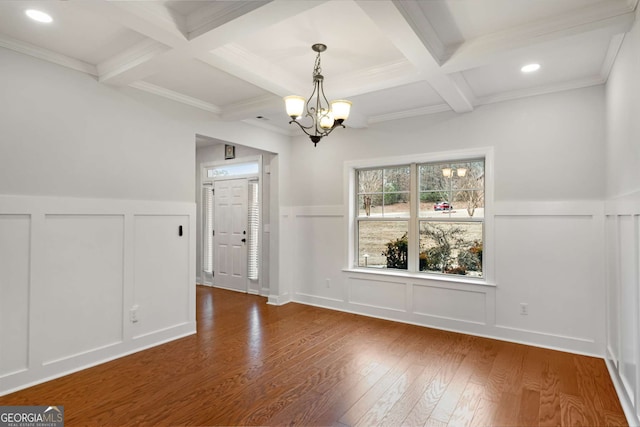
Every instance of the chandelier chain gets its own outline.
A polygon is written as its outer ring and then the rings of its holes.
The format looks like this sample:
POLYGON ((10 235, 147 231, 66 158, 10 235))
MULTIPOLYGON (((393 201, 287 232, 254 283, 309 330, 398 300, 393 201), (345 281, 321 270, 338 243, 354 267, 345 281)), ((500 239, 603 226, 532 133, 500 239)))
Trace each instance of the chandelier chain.
POLYGON ((314 81, 316 77, 316 76, 321 75, 322 71, 321 66, 321 62, 320 53, 319 51, 316 57, 314 66, 313 75, 314 81))

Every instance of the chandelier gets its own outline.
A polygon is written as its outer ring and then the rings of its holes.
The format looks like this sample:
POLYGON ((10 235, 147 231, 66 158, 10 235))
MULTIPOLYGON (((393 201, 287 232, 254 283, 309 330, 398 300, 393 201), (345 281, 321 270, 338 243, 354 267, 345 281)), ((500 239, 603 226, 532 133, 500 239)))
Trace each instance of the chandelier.
POLYGON ((348 118, 351 106, 351 102, 346 100, 337 100, 329 102, 324 94, 323 85, 324 76, 322 75, 320 54, 326 50, 327 46, 323 44, 314 44, 311 49, 317 53, 313 73, 313 91, 308 100, 296 95, 288 96, 284 98, 286 110, 287 114, 292 118, 289 124, 295 123, 308 135, 315 146, 324 137, 330 134, 335 128, 340 127, 345 128, 343 122, 348 118), (300 122, 305 120, 305 124, 300 122), (306 119, 310 117, 310 121, 306 119))

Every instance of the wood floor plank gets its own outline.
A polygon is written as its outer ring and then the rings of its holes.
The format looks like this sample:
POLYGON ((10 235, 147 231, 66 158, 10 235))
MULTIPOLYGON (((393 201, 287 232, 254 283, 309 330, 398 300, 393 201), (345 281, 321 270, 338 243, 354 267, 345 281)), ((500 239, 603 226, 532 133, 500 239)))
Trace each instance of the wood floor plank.
POLYGON ((496 415, 500 406, 499 402, 486 399, 487 398, 482 398, 479 403, 476 409, 471 422, 471 426, 493 426, 496 415))
POLYGON ((411 364, 411 357, 404 357, 393 366, 373 385, 366 392, 338 421, 351 426, 356 424, 377 402, 392 385, 401 377, 411 364))
POLYGON ((427 389, 438 371, 442 359, 438 355, 433 355, 428 365, 424 369, 418 378, 407 388, 403 394, 393 406, 385 415, 379 425, 382 427, 395 427, 399 425, 406 419, 413 408, 427 389))
POLYGON ((65 407, 65 426, 265 425, 346 426, 356 425, 457 427, 510 425, 539 426, 588 424, 618 426, 627 424, 604 362, 599 359, 344 313, 293 303, 282 306, 267 305, 262 297, 198 286, 197 291, 197 334, 50 381, 0 398, 0 405, 36 405, 56 403, 65 407))
POLYGON ((437 420, 448 423, 452 416, 454 411, 462 397, 473 371, 474 359, 465 357, 456 370, 454 375, 449 382, 445 391, 440 398, 436 406, 430 416, 430 420, 437 420))
POLYGON ((454 376, 460 364, 465 357, 461 354, 453 353, 448 359, 444 359, 440 368, 424 392, 405 419, 402 424, 406 426, 424 425, 429 419, 433 411, 436 407, 442 396, 445 392, 449 383, 454 376))
POLYGON ((587 426, 600 425, 590 416, 589 411, 585 411, 585 402, 578 396, 569 395, 561 392, 560 394, 561 408, 561 418, 562 426, 587 426))
POLYGON ((450 427, 460 427, 473 426, 472 421, 479 406, 484 392, 484 386, 469 380, 449 420, 448 425, 450 427))
POLYGON ((559 388, 559 375, 548 363, 544 365, 540 394, 539 425, 542 427, 561 426, 561 404, 559 388))
POLYGON ((385 416, 417 379, 421 376, 425 369, 425 366, 419 365, 411 365, 406 370, 377 400, 361 418, 357 421, 356 426, 364 426, 380 425, 385 416))
POLYGON ((537 390, 533 390, 526 388, 522 392, 519 410, 517 417, 517 425, 536 427, 539 426, 540 402, 540 392, 537 390))

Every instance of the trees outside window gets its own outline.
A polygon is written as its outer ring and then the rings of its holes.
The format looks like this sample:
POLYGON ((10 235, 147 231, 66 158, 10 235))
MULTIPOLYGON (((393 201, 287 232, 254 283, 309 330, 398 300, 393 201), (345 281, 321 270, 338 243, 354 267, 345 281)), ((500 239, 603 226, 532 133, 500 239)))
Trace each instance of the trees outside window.
POLYGON ((485 186, 485 159, 473 159, 463 161, 441 162, 356 170, 358 192, 356 201, 358 205, 356 223, 358 252, 357 267, 409 270, 409 253, 413 252, 416 256, 415 269, 422 272, 483 277, 483 267, 485 186))

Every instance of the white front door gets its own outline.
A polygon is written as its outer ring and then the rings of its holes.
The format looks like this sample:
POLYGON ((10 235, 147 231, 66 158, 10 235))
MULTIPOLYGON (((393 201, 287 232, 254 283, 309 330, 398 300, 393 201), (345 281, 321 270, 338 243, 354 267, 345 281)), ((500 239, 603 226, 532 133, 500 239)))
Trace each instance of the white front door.
POLYGON ((214 239, 215 243, 214 286, 246 292, 248 288, 247 273, 247 253, 248 187, 246 179, 234 179, 232 180, 215 181, 214 185, 215 213, 214 239))

